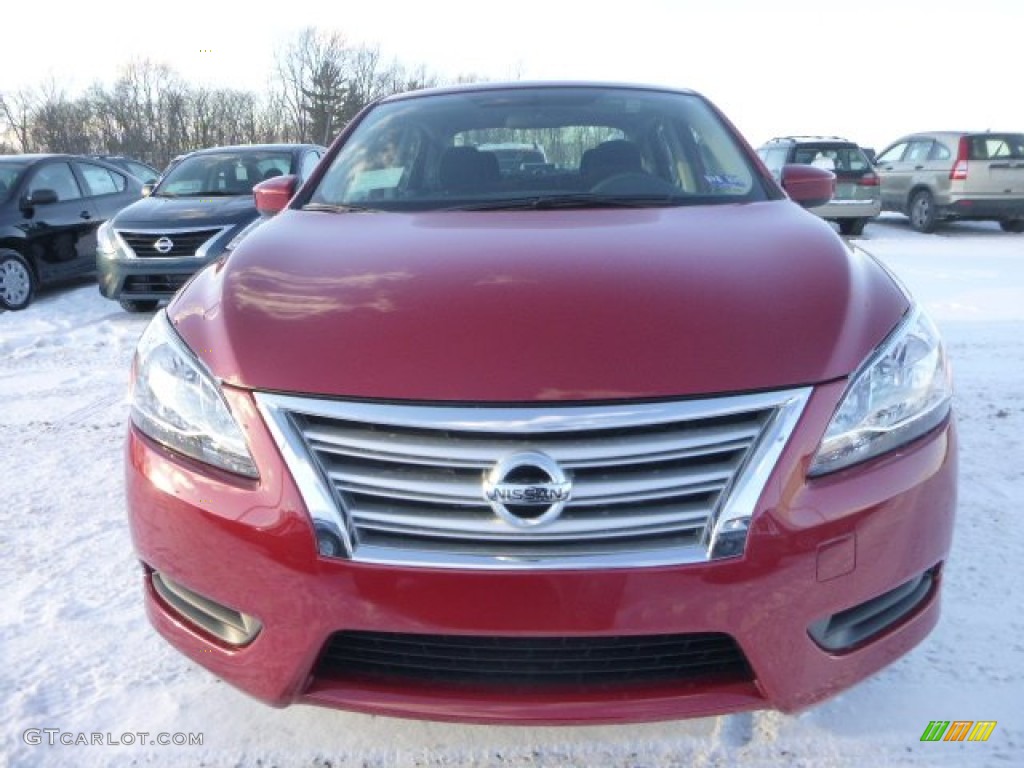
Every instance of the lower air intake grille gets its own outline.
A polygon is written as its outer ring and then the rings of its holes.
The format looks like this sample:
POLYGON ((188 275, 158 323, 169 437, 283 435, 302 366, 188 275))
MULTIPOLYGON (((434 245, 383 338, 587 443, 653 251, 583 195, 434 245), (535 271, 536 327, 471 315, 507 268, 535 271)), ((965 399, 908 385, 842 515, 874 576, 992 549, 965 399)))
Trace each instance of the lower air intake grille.
POLYGON ((178 291, 190 278, 192 274, 154 274, 150 275, 140 275, 130 276, 125 279, 123 291, 126 295, 137 294, 158 294, 170 296, 178 291))
POLYGON ((493 637, 426 635, 348 631, 335 633, 326 645, 315 673, 316 677, 422 681, 471 686, 490 685, 523 688, 552 686, 587 687, 623 685, 657 682, 718 681, 747 681, 753 678, 743 653, 730 636, 718 633, 672 635, 601 637, 493 637))

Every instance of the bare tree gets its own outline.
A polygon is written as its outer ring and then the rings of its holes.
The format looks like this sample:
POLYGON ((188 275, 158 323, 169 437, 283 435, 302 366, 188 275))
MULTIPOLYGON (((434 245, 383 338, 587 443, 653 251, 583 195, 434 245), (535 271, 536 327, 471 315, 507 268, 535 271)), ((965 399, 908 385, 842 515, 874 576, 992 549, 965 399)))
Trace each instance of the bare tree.
POLYGON ((307 27, 300 31, 295 39, 278 54, 276 67, 280 98, 286 110, 294 138, 301 142, 313 140, 328 141, 331 132, 339 128, 336 124, 344 102, 345 95, 348 49, 343 37, 337 32, 322 32, 313 27, 307 27))
POLYGON ((91 149, 90 135, 82 128, 89 122, 91 109, 87 99, 70 100, 64 90, 51 80, 44 85, 33 118, 31 128, 32 145, 48 151, 68 153, 89 153, 91 149))
POLYGON ((378 47, 348 45, 339 32, 305 28, 277 54, 275 74, 268 88, 260 94, 240 90, 197 87, 187 84, 168 66, 144 59, 129 62, 109 87, 96 83, 79 96, 71 97, 54 82, 36 88, 0 94, 0 151, 43 151, 129 155, 161 167, 176 155, 199 148, 229 144, 291 142, 329 143, 366 104, 387 94, 436 85, 439 81, 422 66, 410 70, 396 61, 384 65, 378 47))
POLYGON ((326 32, 307 26, 277 56, 275 95, 283 106, 289 122, 288 135, 294 140, 327 143, 361 110, 372 101, 384 95, 434 85, 438 79, 427 74, 424 67, 408 71, 396 61, 385 67, 378 46, 349 46, 339 32, 326 32))
POLYGON ((0 115, 16 142, 18 151, 25 153, 34 151, 31 135, 32 131, 32 126, 37 108, 38 98, 34 91, 28 89, 24 89, 14 93, 0 94, 0 115))

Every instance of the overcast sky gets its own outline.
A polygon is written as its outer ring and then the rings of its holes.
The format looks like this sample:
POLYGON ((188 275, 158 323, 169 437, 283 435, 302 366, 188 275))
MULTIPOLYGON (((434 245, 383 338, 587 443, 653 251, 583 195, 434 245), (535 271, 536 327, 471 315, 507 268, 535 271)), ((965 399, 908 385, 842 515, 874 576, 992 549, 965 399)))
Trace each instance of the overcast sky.
POLYGON ((171 2, 106 0, 55 3, 7 2, 1 14, 0 94, 52 79, 73 95, 95 81, 111 83, 128 60, 145 57, 167 64, 191 82, 260 90, 266 88, 276 51, 306 25, 341 31, 351 43, 377 45, 386 57, 448 77, 472 72, 490 79, 597 79, 695 88, 717 103, 754 145, 774 136, 794 133, 843 135, 877 150, 904 133, 926 129, 1024 130, 1024 0, 855 0, 848 2, 797 0, 630 0, 581 3, 570 0, 518 0, 506 3, 433 0, 238 2, 234 0, 175 0, 171 2))

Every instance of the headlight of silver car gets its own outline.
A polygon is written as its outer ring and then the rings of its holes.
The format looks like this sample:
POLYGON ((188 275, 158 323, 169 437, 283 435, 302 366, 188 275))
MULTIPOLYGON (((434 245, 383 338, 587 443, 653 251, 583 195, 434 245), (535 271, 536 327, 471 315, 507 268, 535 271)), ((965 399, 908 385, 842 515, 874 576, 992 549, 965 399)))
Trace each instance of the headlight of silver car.
POLYGON ((201 461, 240 475, 255 478, 258 474, 241 429, 231 414, 226 401, 213 377, 202 362, 189 350, 171 326, 165 311, 157 313, 140 339, 136 352, 132 391, 131 418, 136 427, 151 438, 179 452, 201 461))
POLYGON ((950 411, 952 395, 952 380, 941 339, 933 323, 920 309, 914 308, 896 330, 865 362, 852 377, 815 456, 809 472, 811 476, 826 474, 872 458, 908 443, 942 423, 950 411))

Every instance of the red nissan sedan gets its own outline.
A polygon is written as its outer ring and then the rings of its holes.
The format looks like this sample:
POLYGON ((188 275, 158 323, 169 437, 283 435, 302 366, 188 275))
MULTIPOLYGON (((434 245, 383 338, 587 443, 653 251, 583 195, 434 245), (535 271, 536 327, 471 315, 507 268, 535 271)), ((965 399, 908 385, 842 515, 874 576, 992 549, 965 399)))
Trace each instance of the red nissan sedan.
POLYGON ((949 369, 937 329, 888 271, 803 208, 829 199, 832 174, 805 166, 786 167, 778 186, 731 124, 700 94, 652 87, 523 83, 425 91, 384 98, 357 116, 304 185, 284 176, 256 188, 264 218, 230 254, 199 273, 152 322, 137 347, 126 458, 127 502, 151 622, 170 643, 221 678, 275 707, 300 702, 403 717, 517 723, 618 722, 681 718, 768 707, 790 712, 809 706, 878 671, 920 642, 938 621, 943 568, 950 549, 957 481, 949 369), (488 145, 531 146, 530 161, 502 165, 488 145))

